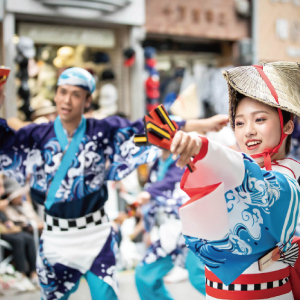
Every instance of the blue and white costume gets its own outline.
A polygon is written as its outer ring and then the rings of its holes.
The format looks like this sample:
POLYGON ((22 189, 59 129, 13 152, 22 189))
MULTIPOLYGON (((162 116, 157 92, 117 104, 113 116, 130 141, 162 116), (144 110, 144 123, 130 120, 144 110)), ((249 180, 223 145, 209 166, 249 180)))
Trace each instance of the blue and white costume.
POLYGON ((144 189, 152 196, 150 202, 142 207, 146 232, 150 231, 154 225, 158 225, 159 229, 158 231, 159 239, 150 246, 143 260, 136 268, 136 283, 139 294, 142 300, 159 299, 174 299, 164 286, 163 277, 176 265, 186 266, 189 272, 191 282, 198 291, 205 295, 204 266, 185 246, 183 237, 181 231, 182 227, 179 218, 178 208, 186 202, 188 197, 180 188, 180 181, 184 171, 177 167, 171 155, 165 160, 158 158, 153 165, 150 171, 149 180, 144 189))
MULTIPOLYGON (((107 196, 106 180, 119 180, 123 178, 139 165, 152 161, 156 158, 157 151, 146 147, 138 148, 133 144, 133 134, 144 132, 144 126, 142 120, 133 123, 118 117, 110 117, 102 120, 86 119, 83 116, 80 124, 69 143, 66 133, 58 116, 54 123, 38 125, 33 124, 16 131, 9 128, 5 120, 0 119, 0 171, 10 177, 14 177, 21 183, 25 183, 27 174, 31 174, 30 180, 31 194, 34 200, 41 204, 45 205, 45 227, 42 235, 37 263, 37 269, 42 289, 42 299, 46 300, 59 299, 67 299, 71 292, 75 291, 79 283, 80 276, 84 275, 88 281, 93 299, 117 299, 117 285, 115 275, 115 258, 116 244, 113 230, 108 221, 103 208, 107 196), (109 168, 105 167, 109 161, 109 168)), ((63 72, 57 85, 76 85, 92 93, 95 87, 94 79, 88 72, 78 68, 72 68, 63 72)))
MULTIPOLYGON (((186 171, 181 182, 183 190, 187 192, 191 198, 187 203, 180 208, 180 216, 183 223, 183 232, 188 247, 208 267, 206 287, 207 299, 245 299, 243 295, 227 298, 230 293, 248 290, 247 299, 294 299, 288 278, 290 261, 278 261, 263 271, 258 270, 258 259, 264 255, 276 245, 282 245, 282 252, 290 250, 299 214, 300 187, 297 181, 300 175, 300 164, 292 159, 285 159, 272 162, 272 172, 261 169, 257 163, 248 155, 234 151, 202 136, 202 145, 200 153, 193 159, 197 169, 193 174, 186 171), (240 285, 244 278, 250 283, 256 283, 256 286, 249 284, 240 285), (276 278, 269 281, 265 278, 276 278), (268 284, 264 281, 273 283, 268 284)), ((285 254, 285 258, 290 258, 289 254, 285 254)), ((296 257, 299 252, 295 251, 296 257)))

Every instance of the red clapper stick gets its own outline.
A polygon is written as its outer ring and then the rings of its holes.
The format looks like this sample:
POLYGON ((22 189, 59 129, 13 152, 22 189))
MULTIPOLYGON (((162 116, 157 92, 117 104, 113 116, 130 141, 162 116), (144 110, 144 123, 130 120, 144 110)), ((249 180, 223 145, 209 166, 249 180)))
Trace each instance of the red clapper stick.
POLYGON ((10 68, 2 66, 0 66, 0 86, 4 85, 6 82, 8 78, 9 72, 10 74, 10 68))
MULTIPOLYGON (((135 135, 134 139, 134 143, 138 146, 149 145, 154 145, 158 147, 166 150, 170 150, 171 145, 173 138, 179 127, 176 122, 171 120, 163 105, 160 105, 153 110, 149 112, 149 116, 144 117, 145 135, 135 135)), ((190 172, 197 170, 193 162, 189 162, 187 166, 190 172)))

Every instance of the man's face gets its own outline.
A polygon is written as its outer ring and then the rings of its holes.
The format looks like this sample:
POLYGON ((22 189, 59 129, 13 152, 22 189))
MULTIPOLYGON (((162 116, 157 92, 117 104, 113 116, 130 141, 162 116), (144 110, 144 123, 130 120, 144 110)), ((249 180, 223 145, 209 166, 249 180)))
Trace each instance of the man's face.
POLYGON ((54 100, 56 104, 57 108, 57 112, 60 117, 62 121, 67 122, 78 121, 76 120, 80 119, 84 111, 84 109, 89 107, 91 101, 91 97, 87 97, 87 91, 79 87, 68 85, 62 85, 57 88, 57 91, 54 100))

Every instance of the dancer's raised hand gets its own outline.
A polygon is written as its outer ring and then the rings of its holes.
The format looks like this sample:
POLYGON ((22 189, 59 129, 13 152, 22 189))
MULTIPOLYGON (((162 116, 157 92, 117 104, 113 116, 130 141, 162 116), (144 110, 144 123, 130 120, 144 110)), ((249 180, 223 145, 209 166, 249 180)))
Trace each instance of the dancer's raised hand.
POLYGON ((185 167, 190 161, 190 158, 198 154, 201 148, 202 144, 202 143, 201 139, 197 136, 191 136, 188 134, 182 131, 178 131, 175 135, 172 142, 171 147, 170 149, 173 154, 173 159, 176 159, 178 155, 180 157, 177 162, 176 165, 181 168, 185 167))

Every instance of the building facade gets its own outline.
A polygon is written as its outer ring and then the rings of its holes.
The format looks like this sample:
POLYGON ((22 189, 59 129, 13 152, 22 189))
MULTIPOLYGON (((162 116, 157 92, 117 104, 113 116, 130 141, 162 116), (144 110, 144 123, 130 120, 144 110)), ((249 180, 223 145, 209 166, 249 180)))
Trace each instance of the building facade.
POLYGON ((188 1, 176 0, 172 1, 164 0, 146 0, 146 24, 145 24, 147 35, 144 44, 156 47, 161 55, 178 54, 186 55, 190 58, 209 60, 213 57, 218 57, 220 65, 236 64, 238 59, 238 42, 250 38, 250 2, 247 0, 213 0, 209 1, 203 0, 192 0, 188 1), (240 8, 244 5, 244 9, 240 8))
POLYGON ((14 80, 16 48, 14 41, 19 36, 29 36, 38 47, 50 46, 56 48, 64 46, 76 47, 81 44, 94 50, 105 52, 110 56, 110 67, 114 70, 116 77, 115 83, 119 96, 117 109, 133 119, 142 116, 144 111, 143 94, 143 84, 137 84, 143 69, 143 53, 140 45, 143 38, 143 31, 141 27, 145 21, 145 5, 144 0, 85 1, 76 1, 68 0, 64 1, 32 0, 12 0, 6 1, 0 0, 2 17, 3 63, 13 69, 6 87, 6 95, 10 105, 5 105, 4 115, 8 117, 16 115, 16 84, 14 80), (130 68, 125 68, 123 64, 123 49, 130 46, 136 50, 136 63, 130 68))
POLYGON ((160 103, 168 100, 170 95, 178 95, 193 82, 196 84, 197 97, 200 108, 198 117, 207 117, 218 112, 227 113, 227 106, 226 91, 227 87, 222 77, 222 68, 227 68, 240 64, 240 45, 245 41, 249 41, 250 35, 250 14, 251 8, 249 0, 191 0, 187 1, 179 0, 146 0, 146 38, 142 46, 155 48, 157 52, 157 68, 160 73, 161 88, 160 103), (223 96, 221 101, 225 107, 219 111, 215 109, 218 104, 217 99, 219 94, 223 96), (217 93, 213 93, 213 85, 222 86, 217 93), (209 106, 214 109, 205 108, 209 106))

